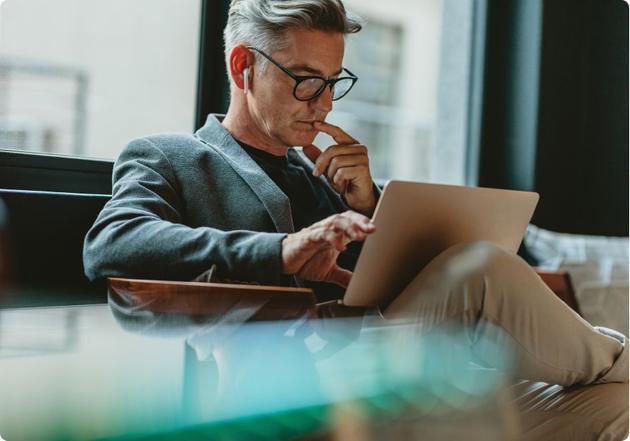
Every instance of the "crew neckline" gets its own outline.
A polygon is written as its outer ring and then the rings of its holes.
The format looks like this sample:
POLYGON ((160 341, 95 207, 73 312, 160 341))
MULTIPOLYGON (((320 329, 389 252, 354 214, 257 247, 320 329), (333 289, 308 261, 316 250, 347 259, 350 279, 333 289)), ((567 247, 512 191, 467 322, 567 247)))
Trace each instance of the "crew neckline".
POLYGON ((282 156, 278 156, 254 147, 243 142, 237 139, 235 139, 238 144, 251 155, 252 155, 268 164, 276 166, 286 166, 288 163, 288 153, 282 156))

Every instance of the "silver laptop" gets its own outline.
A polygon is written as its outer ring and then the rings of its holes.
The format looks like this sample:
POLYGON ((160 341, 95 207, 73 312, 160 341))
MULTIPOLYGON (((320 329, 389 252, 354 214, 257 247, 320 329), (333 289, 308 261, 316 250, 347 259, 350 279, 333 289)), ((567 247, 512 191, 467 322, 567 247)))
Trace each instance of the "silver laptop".
POLYGON ((373 217, 377 230, 366 239, 342 303, 349 306, 387 306, 433 258, 451 246, 461 243, 483 240, 492 242, 516 254, 539 199, 538 193, 517 191, 398 181, 389 181, 384 188, 373 217))

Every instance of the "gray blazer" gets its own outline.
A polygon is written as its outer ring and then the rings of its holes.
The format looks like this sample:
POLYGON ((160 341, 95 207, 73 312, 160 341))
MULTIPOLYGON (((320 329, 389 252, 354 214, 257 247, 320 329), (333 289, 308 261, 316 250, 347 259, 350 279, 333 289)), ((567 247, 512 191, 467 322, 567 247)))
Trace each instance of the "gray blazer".
MULTIPOLYGON (((135 139, 126 146, 114 164, 112 198, 104 207, 85 238, 83 254, 85 273, 91 280, 111 276, 179 280, 190 280, 207 270, 215 263, 218 278, 272 284, 301 284, 299 280, 282 276, 281 240, 294 230, 289 199, 239 145, 220 123, 221 115, 209 115, 206 124, 194 134, 162 134, 135 139)), ((349 208, 335 190, 321 177, 328 196, 340 212, 349 208)), ((310 172, 314 166, 303 154, 291 148, 288 155, 295 155, 310 172)))

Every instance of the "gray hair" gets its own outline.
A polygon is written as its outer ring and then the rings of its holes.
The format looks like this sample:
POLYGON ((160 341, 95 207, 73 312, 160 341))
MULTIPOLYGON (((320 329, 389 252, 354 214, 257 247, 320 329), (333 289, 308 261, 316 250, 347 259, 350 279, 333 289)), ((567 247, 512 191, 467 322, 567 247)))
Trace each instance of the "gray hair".
MULTIPOLYGON (((284 49, 287 45, 286 31, 291 28, 297 28, 335 32, 346 34, 359 32, 362 26, 359 18, 347 12, 341 0, 232 0, 224 33, 226 65, 229 65, 229 54, 236 45, 243 44, 255 47, 269 54, 284 49)), ((267 60, 256 53, 257 60, 260 66, 259 73, 264 71, 267 60)))

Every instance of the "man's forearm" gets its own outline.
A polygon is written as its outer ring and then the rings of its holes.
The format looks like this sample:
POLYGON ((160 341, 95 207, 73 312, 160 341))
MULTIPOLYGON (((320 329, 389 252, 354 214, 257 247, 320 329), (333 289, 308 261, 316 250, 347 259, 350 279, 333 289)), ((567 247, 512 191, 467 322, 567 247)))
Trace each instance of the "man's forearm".
POLYGON ((272 283, 282 275, 281 242, 286 235, 282 233, 264 233, 249 231, 224 231, 207 227, 192 228, 157 219, 131 217, 126 220, 109 221, 107 208, 102 217, 88 233, 84 246, 84 264, 86 275, 91 279, 115 276, 162 279, 189 280, 216 264, 218 269, 218 276, 238 280, 272 283))

